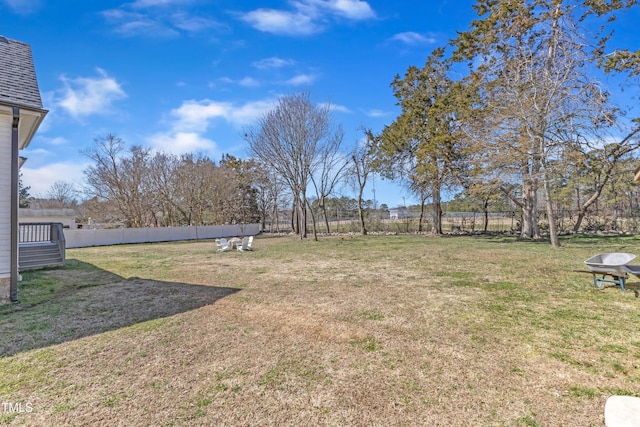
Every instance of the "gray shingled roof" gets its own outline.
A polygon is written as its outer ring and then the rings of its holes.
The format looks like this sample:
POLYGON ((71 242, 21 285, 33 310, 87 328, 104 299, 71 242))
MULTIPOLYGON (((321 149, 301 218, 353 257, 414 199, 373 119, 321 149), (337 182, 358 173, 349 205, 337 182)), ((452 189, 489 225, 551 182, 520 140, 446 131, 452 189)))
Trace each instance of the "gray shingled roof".
POLYGON ((31 48, 28 44, 10 39, 0 36, 0 104, 6 104, 13 106, 25 107, 38 110, 43 109, 32 56, 31 48))

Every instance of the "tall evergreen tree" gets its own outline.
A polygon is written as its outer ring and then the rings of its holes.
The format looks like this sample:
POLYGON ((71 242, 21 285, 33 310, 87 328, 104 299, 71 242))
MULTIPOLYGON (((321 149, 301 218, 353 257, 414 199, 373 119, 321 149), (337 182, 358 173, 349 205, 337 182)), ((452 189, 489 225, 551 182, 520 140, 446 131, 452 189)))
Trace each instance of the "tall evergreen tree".
POLYGON ((623 6, 596 0, 582 5, 572 1, 550 0, 478 0, 474 7, 480 18, 471 22, 471 29, 461 34, 453 43, 456 49, 453 58, 470 61, 472 77, 481 94, 484 114, 474 123, 473 140, 482 147, 478 165, 500 180, 500 187, 522 210, 521 238, 538 238, 540 234, 537 222, 538 195, 543 193, 552 246, 559 246, 553 200, 552 182, 563 157, 567 152, 594 141, 603 139, 603 134, 614 126, 618 119, 617 110, 610 105, 608 92, 593 76, 593 70, 601 60, 608 37, 588 38, 585 23, 596 15, 609 13, 623 6))
POLYGON ((471 98, 465 85, 460 81, 456 82, 449 77, 449 64, 444 58, 445 49, 437 49, 428 58, 423 68, 410 66, 402 79, 398 74, 391 85, 402 111, 393 123, 384 129, 377 150, 381 165, 387 165, 383 173, 392 178, 403 178, 410 189, 421 195, 428 193, 432 198, 434 233, 442 234, 442 218, 441 193, 446 184, 454 181, 454 175, 463 169, 459 166, 461 152, 460 115, 471 98))
POLYGON ((18 187, 19 197, 19 208, 30 208, 30 202, 31 196, 29 192, 31 187, 29 186, 24 186, 22 180, 22 172, 19 173, 18 187))

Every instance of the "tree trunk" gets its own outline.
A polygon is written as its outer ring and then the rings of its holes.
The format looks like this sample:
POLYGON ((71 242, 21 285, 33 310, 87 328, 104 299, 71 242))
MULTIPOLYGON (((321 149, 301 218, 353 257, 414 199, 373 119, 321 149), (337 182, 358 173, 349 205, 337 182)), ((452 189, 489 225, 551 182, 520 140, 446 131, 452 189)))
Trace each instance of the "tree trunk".
POLYGON ((275 218, 276 224, 276 231, 279 235, 280 231, 279 224, 279 214, 277 202, 274 203, 273 217, 271 223, 271 231, 273 231, 273 221, 275 218))
POLYGON ((323 195, 322 200, 322 204, 320 205, 324 218, 326 230, 327 235, 328 234, 330 234, 330 226, 328 218, 327 210, 326 209, 325 198, 323 195))
POLYGON ((486 233, 488 230, 489 217, 488 212, 488 199, 485 199, 483 202, 484 223, 483 227, 483 231, 486 233))
POLYGON ((547 214, 549 225, 549 233, 551 245, 554 249, 560 247, 560 242, 559 242, 556 224, 556 217, 553 208, 553 202, 551 196, 551 191, 549 187, 548 179, 546 169, 544 172, 544 177, 543 186, 545 195, 546 207, 547 214))
POLYGON ((298 223, 297 215, 298 211, 297 204, 297 198, 294 194, 294 199, 291 208, 290 223, 292 231, 296 234, 299 232, 297 225, 298 223))
POLYGON ((307 213, 308 213, 306 205, 306 191, 302 191, 299 203, 299 208, 301 209, 300 222, 300 238, 303 239, 307 237, 307 213))
POLYGON ((432 190, 433 212, 432 214, 433 218, 433 233, 438 235, 442 235, 442 212, 441 201, 440 186, 434 186, 432 190))
POLYGON ((588 208, 595 203, 596 203, 600 196, 605 185, 608 181, 610 172, 605 175, 604 180, 600 183, 596 184, 595 192, 592 196, 581 205, 579 207, 578 216, 575 224, 573 230, 574 232, 578 232, 581 226, 582 221, 586 215, 588 208))
POLYGON ((422 232, 423 230, 423 223, 425 207, 425 200, 426 199, 422 198, 421 203, 421 210, 419 220, 418 228, 418 232, 422 232))
POLYGON ((328 214, 327 214, 326 210, 323 210, 323 212, 325 223, 326 230, 327 234, 330 234, 330 226, 328 218, 328 214))
POLYGON ((574 223, 573 231, 577 233, 579 230, 586 214, 586 210, 583 210, 581 209, 578 214, 576 221, 575 225, 574 223))
POLYGON ((307 199, 306 205, 311 215, 312 223, 312 227, 314 239, 314 241, 318 241, 317 233, 316 220, 315 215, 311 206, 307 199))
POLYGON ((537 184, 535 179, 528 174, 523 180, 523 185, 522 214, 522 220, 520 237, 524 239, 530 239, 528 238, 538 239, 540 236, 537 221, 537 184))
POLYGON ((361 230, 361 234, 363 235, 367 235, 367 231, 365 223, 363 206, 362 201, 362 197, 364 189, 364 187, 360 186, 359 194, 358 199, 358 212, 361 230))

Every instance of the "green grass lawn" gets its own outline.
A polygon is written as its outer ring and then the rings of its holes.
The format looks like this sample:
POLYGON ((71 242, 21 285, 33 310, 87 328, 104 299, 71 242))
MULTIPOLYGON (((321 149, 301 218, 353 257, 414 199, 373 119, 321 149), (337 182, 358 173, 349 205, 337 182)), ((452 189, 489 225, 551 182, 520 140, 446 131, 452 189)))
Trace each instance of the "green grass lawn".
POLYGON ((67 267, 25 273, 19 288, 20 303, 0 308, 0 399, 11 404, 10 410, 0 410, 0 423, 12 425, 350 425, 517 426, 602 425, 604 402, 612 394, 640 395, 640 300, 634 296, 640 281, 632 276, 624 293, 614 286, 595 289, 590 275, 577 273, 585 259, 602 252, 640 252, 640 239, 632 236, 565 236, 562 248, 554 250, 545 242, 521 241, 511 236, 397 236, 343 236, 300 241, 293 237, 257 237, 253 252, 216 253, 214 241, 131 245, 67 250, 67 267))

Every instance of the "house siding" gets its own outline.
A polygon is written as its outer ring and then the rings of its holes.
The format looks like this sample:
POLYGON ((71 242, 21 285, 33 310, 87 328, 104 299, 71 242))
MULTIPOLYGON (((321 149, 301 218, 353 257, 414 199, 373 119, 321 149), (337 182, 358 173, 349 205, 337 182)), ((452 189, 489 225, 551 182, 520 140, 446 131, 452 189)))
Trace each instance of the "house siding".
MULTIPOLYGON (((0 288, 2 288, 6 278, 11 278, 11 173, 11 159, 12 155, 11 144, 11 134, 12 116, 0 113, 0 218, 0 288)), ((0 294, 3 293, 1 289, 0 294)))
POLYGON ((18 275, 16 260, 18 246, 15 242, 16 232, 12 238, 12 231, 17 231, 17 219, 12 204, 12 197, 17 189, 12 186, 12 177, 17 172, 12 161, 14 157, 12 138, 12 128, 14 109, 19 110, 20 118, 18 125, 18 149, 23 149, 28 146, 47 112, 43 109, 30 46, 28 44, 0 36, 0 304, 4 298, 7 280, 9 283, 10 297, 13 301, 17 296, 16 286, 18 275))

